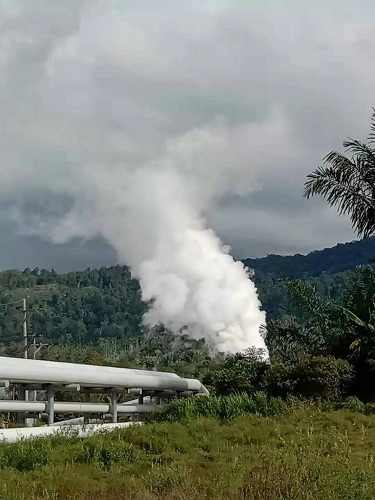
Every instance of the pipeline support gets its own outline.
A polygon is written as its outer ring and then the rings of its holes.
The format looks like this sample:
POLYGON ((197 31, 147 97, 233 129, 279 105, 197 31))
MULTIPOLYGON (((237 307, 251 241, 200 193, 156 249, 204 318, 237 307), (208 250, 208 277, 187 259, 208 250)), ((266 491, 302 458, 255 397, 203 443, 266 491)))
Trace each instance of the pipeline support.
POLYGON ((49 387, 48 385, 47 396, 47 403, 48 421, 48 425, 52 425, 54 422, 55 405, 54 394, 54 389, 52 385, 50 385, 49 387))

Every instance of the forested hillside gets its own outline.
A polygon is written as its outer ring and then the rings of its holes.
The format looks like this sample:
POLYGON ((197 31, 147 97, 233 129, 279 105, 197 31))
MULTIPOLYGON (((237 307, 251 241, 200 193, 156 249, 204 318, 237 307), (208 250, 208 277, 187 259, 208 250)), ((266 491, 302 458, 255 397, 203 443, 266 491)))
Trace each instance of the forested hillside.
POLYGON ((260 271, 256 271, 253 279, 257 287, 260 300, 267 314, 267 319, 276 319, 284 315, 288 315, 295 314, 298 318, 298 313, 293 306, 289 292, 286 283, 289 279, 302 279, 314 286, 321 296, 335 298, 339 297, 342 293, 351 274, 352 270, 330 274, 325 272, 319 276, 315 276, 292 277, 279 278, 272 274, 264 273, 260 271))
MULTIPOLYGON (((22 298, 27 295, 30 339, 36 335, 45 341, 62 344, 87 344, 96 343, 100 340, 117 338, 123 341, 139 336, 142 331, 147 335, 147 330, 142 325, 142 316, 148 306, 141 301, 141 293, 138 281, 131 278, 129 269, 125 266, 117 266, 109 268, 92 269, 64 274, 39 269, 19 271, 15 270, 0 272, 0 303, 4 304, 0 309, 0 349, 7 349, 16 355, 22 329, 22 298)), ((255 280, 263 307, 267 311, 267 319, 276 319, 286 315, 299 315, 292 305, 291 298, 283 278, 304 278, 313 285, 322 296, 336 297, 340 296, 350 275, 350 270, 332 274, 332 270, 350 269, 356 265, 368 263, 375 254, 375 238, 351 243, 302 256, 298 255, 288 257, 270 256, 262 259, 246 260, 246 264, 251 265, 255 270, 255 280)))
POLYGON ((27 297, 27 307, 29 342, 29 356, 34 354, 33 342, 50 344, 39 352, 38 357, 59 360, 82 362, 121 362, 130 367, 142 366, 152 368, 157 365, 177 370, 187 375, 205 362, 207 351, 203 342, 190 339, 183 335, 177 339, 162 326, 151 330, 142 326, 142 317, 148 306, 141 301, 141 293, 138 281, 131 278, 129 268, 125 266, 114 267, 74 272, 60 275, 53 271, 34 269, 26 269, 22 272, 14 270, 0 272, 0 354, 19 356, 23 355, 24 347, 22 341, 22 298, 27 297))
POLYGON ((62 343, 83 343, 96 342, 100 338, 124 338, 139 335, 141 319, 147 307, 141 300, 141 294, 138 281, 131 278, 129 270, 126 265, 96 270, 88 269, 82 272, 75 272, 59 275, 53 271, 34 269, 27 269, 22 272, 13 270, 0 273, 0 303, 4 304, 0 310, 0 339, 13 341, 20 335, 22 318, 22 298, 27 296, 29 328, 31 334, 40 335, 49 340, 57 340, 62 343))
POLYGON ((248 266, 262 273, 271 274, 275 277, 295 279, 311 276, 315 277, 325 273, 336 273, 351 269, 356 266, 371 263, 375 258, 375 236, 367 239, 337 245, 333 247, 318 251, 314 251, 306 255, 297 254, 292 256, 268 255, 267 257, 255 259, 245 259, 243 262, 248 266))

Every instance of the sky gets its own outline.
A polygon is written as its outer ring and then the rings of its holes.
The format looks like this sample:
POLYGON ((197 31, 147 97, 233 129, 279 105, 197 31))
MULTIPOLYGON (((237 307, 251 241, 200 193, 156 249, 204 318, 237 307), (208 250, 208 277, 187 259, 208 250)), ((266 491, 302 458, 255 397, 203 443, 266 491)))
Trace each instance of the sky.
POLYGON ((304 253, 355 239, 350 222, 320 199, 306 200, 301 196, 306 175, 320 165, 323 157, 333 149, 342 149, 342 143, 348 136, 365 140, 368 134, 374 98, 375 3, 368 0, 345 1, 327 0, 322 7, 310 1, 178 0, 0 0, 0 268, 47 267, 62 271, 114 264, 119 257, 102 235, 86 230, 84 242, 74 230, 65 237, 50 237, 52 225, 63 232, 59 223, 79 201, 87 186, 100 170, 102 183, 124 164, 128 172, 155 161, 175 164, 198 185, 211 187, 203 208, 207 226, 212 227, 236 258, 258 257, 273 253, 287 254, 304 253))

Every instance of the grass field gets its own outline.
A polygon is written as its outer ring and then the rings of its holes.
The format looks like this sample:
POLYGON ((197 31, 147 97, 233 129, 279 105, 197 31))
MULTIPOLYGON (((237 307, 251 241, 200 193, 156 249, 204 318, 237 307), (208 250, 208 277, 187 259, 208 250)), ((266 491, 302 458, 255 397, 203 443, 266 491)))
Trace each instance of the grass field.
POLYGON ((346 410, 322 411, 313 406, 303 406, 287 414, 272 417, 246 416, 227 422, 208 418, 192 419, 185 422, 159 422, 103 436, 98 436, 84 440, 71 440, 59 437, 14 445, 0 445, 0 496, 2 500, 31 499, 85 499, 89 500, 108 499, 173 499, 178 500, 211 499, 248 499, 254 500, 319 499, 375 500, 375 416, 368 416, 346 410))

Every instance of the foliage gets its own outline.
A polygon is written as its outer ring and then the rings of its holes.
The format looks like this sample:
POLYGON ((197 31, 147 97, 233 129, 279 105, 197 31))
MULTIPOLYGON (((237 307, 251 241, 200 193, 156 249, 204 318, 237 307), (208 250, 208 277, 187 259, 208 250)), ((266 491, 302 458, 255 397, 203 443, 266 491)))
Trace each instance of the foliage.
POLYGON ((15 447, 11 445, 5 446, 3 445, 0 449, 0 469, 14 469, 20 472, 29 471, 39 468, 48 464, 50 453, 51 455, 52 447, 51 442, 42 438, 22 442, 15 447))
POLYGON ((247 394, 226 396, 217 396, 189 398, 181 400, 176 400, 167 405, 162 413, 158 416, 161 420, 170 421, 184 421, 194 419, 200 417, 208 417, 215 418, 227 421, 237 417, 249 414, 255 414, 261 416, 273 416, 285 412, 287 408, 287 403, 281 399, 269 397, 263 392, 256 392, 251 395, 247 394))
POLYGON ((367 239, 345 243, 340 243, 331 248, 326 248, 322 250, 316 250, 304 255, 299 254, 284 256, 271 254, 261 258, 247 259, 243 261, 246 266, 255 270, 256 274, 261 275, 266 281, 269 277, 277 279, 302 279, 340 273, 354 268, 360 265, 367 265, 372 263, 375 256, 375 238, 371 237, 367 239))
POLYGON ((312 352, 312 345, 309 337, 303 327, 300 325, 295 317, 285 315, 279 319, 273 320, 268 320, 267 324, 263 328, 266 340, 270 353, 273 362, 294 362, 312 352))
POLYGON ((292 376, 295 381, 295 393, 305 398, 309 398, 330 401, 340 400, 349 390, 354 378, 353 369, 347 361, 338 359, 328 356, 320 356, 318 357, 309 357, 303 359, 293 367, 292 376))
POLYGON ((354 271, 351 280, 349 280, 340 304, 346 320, 350 325, 350 332, 353 334, 350 340, 352 339, 351 348, 359 356, 368 358, 369 357, 375 356, 375 282, 375 270, 370 267, 364 266, 354 271))
POLYGON ((212 388, 217 395, 225 395, 244 392, 251 393, 259 387, 263 376, 269 365, 262 360, 261 354, 255 350, 249 349, 250 350, 227 357, 221 362, 217 363, 205 376, 203 380, 208 387, 212 388))
MULTIPOLYGON (((181 371, 188 376, 194 376, 197 371, 194 366, 199 365, 199 373, 203 372, 208 362, 208 352, 203 341, 195 342, 183 335, 179 337, 174 336, 162 326, 150 330, 142 325, 142 316, 148 306, 142 302, 138 281, 131 279, 129 269, 125 266, 118 266, 107 269, 90 270, 62 275, 46 270, 5 271, 0 273, 0 305, 29 296, 29 327, 31 342, 33 335, 52 345, 49 349, 43 348, 37 356, 82 362, 92 347, 100 353, 104 362, 119 363, 131 367, 159 368, 166 367, 181 371)), ((306 333, 306 325, 300 330, 303 315, 292 300, 288 280, 280 281, 276 274, 262 272, 264 261, 259 258, 254 278, 263 306, 267 312, 268 336, 273 351, 277 357, 307 353, 311 344, 306 333), (293 351, 283 337, 287 329, 292 330, 290 340, 297 338, 297 334, 305 337, 298 340, 293 351), (271 330, 277 333, 271 341, 271 330)), ((22 312, 20 303, 0 307, 0 354, 20 356, 24 352, 21 340, 22 330, 22 312)), ((337 274, 323 274, 318 277, 305 277, 304 282, 315 289, 321 299, 328 297, 335 300, 343 295, 353 275, 353 270, 337 274)), ((348 248, 342 255, 342 263, 347 266, 370 258, 375 252, 375 239, 336 247, 331 254, 321 254, 320 260, 326 268, 335 261, 333 257, 341 254, 341 248, 348 248)), ((279 275, 284 275, 293 268, 299 277, 303 277, 305 266, 298 268, 298 256, 293 256, 290 265, 280 267, 279 275)), ((313 276, 314 269, 306 267, 313 276)))
POLYGON ((141 325, 142 317, 147 307, 141 300, 141 294, 138 281, 131 278, 129 269, 125 266, 97 269, 58 275, 53 271, 40 270, 6 271, 0 273, 0 304, 13 303, 0 307, 0 341, 7 344, 8 354, 18 354, 20 349, 19 341, 22 329, 22 304, 14 304, 13 301, 21 301, 22 297, 28 296, 29 335, 42 336, 46 342, 73 343, 91 343, 103 338, 128 338, 138 335, 142 329, 141 325))
POLYGON ((350 396, 342 402, 341 407, 342 408, 355 412, 363 413, 366 409, 366 405, 359 399, 355 396, 350 396))
POLYGON ((343 143, 347 152, 352 154, 351 158, 335 151, 330 152, 324 159, 326 166, 319 167, 313 173, 308 175, 308 179, 305 184, 304 196, 308 198, 315 195, 319 195, 326 199, 331 206, 335 206, 340 214, 349 214, 354 229, 360 237, 368 237, 374 235, 375 231, 375 150, 372 146, 375 141, 375 110, 374 108, 368 145, 351 139, 343 143))
MULTIPOLYGON (((209 382, 213 394, 221 395, 236 394, 242 393, 251 396, 259 393, 256 391, 266 391, 269 396, 286 398, 295 397, 309 399, 318 399, 324 401, 337 401, 349 393, 354 379, 354 370, 347 360, 337 359, 331 356, 309 356, 287 362, 278 362, 270 364, 256 358, 253 353, 241 355, 230 356, 217 366, 215 371, 205 377, 204 382, 209 382)), ((221 399, 213 399, 209 403, 210 399, 200 402, 178 402, 176 406, 193 405, 216 405, 218 412, 222 411, 218 408, 223 404, 221 399)), ((223 401, 227 401, 224 396, 223 401)))
POLYGON ((300 320, 301 311, 292 300, 289 283, 297 282, 305 284, 312 287, 317 293, 320 298, 327 298, 334 300, 341 298, 345 292, 346 288, 358 269, 365 268, 372 269, 373 267, 369 265, 367 266, 360 266, 354 269, 334 274, 324 273, 317 277, 304 276, 291 279, 288 277, 284 279, 280 279, 270 274, 265 275, 260 272, 256 272, 254 278, 257 288, 260 300, 267 314, 267 321, 273 320, 277 320, 285 316, 293 316, 300 320))
POLYGON ((265 380, 263 386, 267 391, 268 394, 274 397, 281 397, 286 399, 296 394, 296 388, 297 380, 294 374, 294 363, 288 363, 276 362, 271 365, 265 375, 265 380))
POLYGON ((310 283, 299 280, 292 281, 287 279, 286 285, 290 295, 294 310, 299 320, 301 327, 296 330, 298 342, 306 347, 309 353, 314 354, 320 354, 327 353, 327 346, 331 341, 331 337, 336 337, 337 316, 339 315, 331 299, 320 296, 314 286, 310 283))
MULTIPOLYGON (((271 370, 267 363, 259 362, 259 355, 253 351, 224 358, 220 356, 212 358, 204 341, 196 341, 183 334, 174 335, 162 325, 149 329, 141 325, 141 318, 148 305, 142 303, 138 282, 130 278, 129 270, 125 265, 111 268, 58 275, 53 271, 38 270, 10 271, 0 273, 0 303, 18 300, 27 293, 30 297, 29 325, 30 333, 43 332, 44 341, 51 344, 39 352, 38 357, 52 360, 173 371, 183 376, 201 379, 216 394, 220 395, 268 390, 273 394, 284 397, 291 394, 305 396, 305 391, 297 390, 296 376, 289 373, 289 369, 307 356, 332 356, 349 360, 355 369, 356 376, 354 394, 367 400, 373 400, 374 396, 369 388, 375 385, 374 301, 375 295, 375 269, 371 266, 364 266, 337 274, 326 274, 301 280, 279 279, 271 274, 256 272, 255 279, 260 296, 267 311, 267 342, 271 356, 271 370), (268 387, 266 380, 273 373, 272 385, 268 387)), ((0 308, 0 348, 3 355, 22 355, 21 331, 22 311, 12 304, 0 308)), ((64 394, 58 395, 59 399, 77 398, 77 395, 64 394)), ((345 246, 349 256, 352 249, 363 242, 345 246)), ((370 255, 368 248, 363 255, 370 255)))
MULTIPOLYGON (((341 357, 356 356, 362 363, 375 356, 375 336, 373 335, 375 326, 375 270, 369 266, 361 266, 348 275, 345 287, 339 296, 334 299, 320 295, 316 288, 309 283, 300 280, 294 281, 286 280, 286 284, 299 321, 298 325, 294 323, 294 328, 289 328, 283 340, 302 347, 307 353, 314 355, 325 354, 341 357)), ((275 332, 275 322, 270 322, 271 331, 270 344, 272 350, 272 342, 278 341, 278 336, 275 332)))
MULTIPOLYGON (((125 265, 63 274, 39 269, 19 271, 13 270, 0 272, 0 351, 8 355, 22 355, 22 303, 1 306, 29 295, 29 329, 31 337, 35 335, 52 344, 73 344, 78 351, 82 345, 102 343, 104 358, 114 361, 121 357, 123 350, 133 350, 133 340, 140 335, 162 336, 162 329, 150 333, 142 324, 142 317, 148 306, 142 300, 138 281, 131 278, 129 268, 125 265)), ((335 298, 341 295, 351 274, 348 270, 360 264, 367 264, 375 255, 375 237, 367 240, 340 245, 304 256, 299 255, 287 257, 269 256, 263 259, 249 259, 244 262, 255 270, 254 279, 268 320, 277 320, 286 315, 297 316, 285 283, 278 278, 301 279, 308 280, 320 295, 335 298)), ((170 349, 163 352, 164 364, 176 363, 170 349)), ((154 351, 150 349, 152 359, 154 351)))

